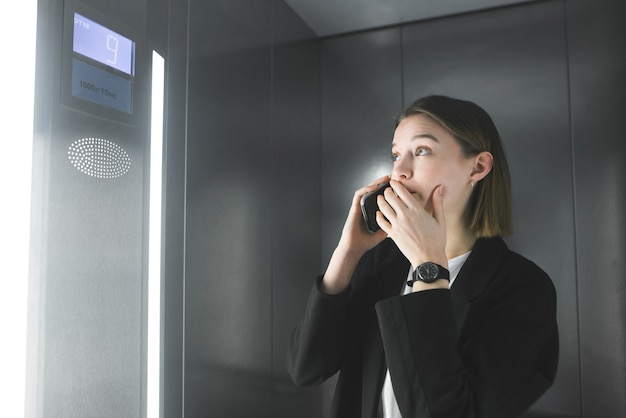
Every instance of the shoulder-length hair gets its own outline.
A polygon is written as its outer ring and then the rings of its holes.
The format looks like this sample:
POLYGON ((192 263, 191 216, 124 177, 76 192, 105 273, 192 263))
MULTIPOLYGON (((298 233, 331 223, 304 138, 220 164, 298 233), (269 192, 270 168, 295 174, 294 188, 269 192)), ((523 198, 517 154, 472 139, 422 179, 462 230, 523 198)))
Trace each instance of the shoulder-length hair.
POLYGON ((470 215, 469 219, 471 231, 479 237, 507 236, 511 234, 513 230, 510 175, 503 146, 498 132, 492 119, 484 109, 472 102, 438 95, 434 95, 419 99, 406 108, 396 119, 396 128, 404 118, 414 115, 423 114, 430 117, 451 133, 461 146, 466 157, 470 157, 486 150, 493 155, 493 166, 491 172, 475 186, 470 203, 470 215))

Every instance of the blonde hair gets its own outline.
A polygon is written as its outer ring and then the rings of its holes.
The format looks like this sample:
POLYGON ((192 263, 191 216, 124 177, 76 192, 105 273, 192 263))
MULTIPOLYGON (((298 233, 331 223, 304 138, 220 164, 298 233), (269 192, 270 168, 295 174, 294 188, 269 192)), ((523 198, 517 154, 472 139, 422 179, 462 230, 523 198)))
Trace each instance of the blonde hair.
POLYGON ((491 172, 475 186, 470 203, 470 230, 479 237, 507 236, 511 234, 513 230, 510 175, 504 151, 499 134, 491 118, 484 109, 472 102, 437 95, 420 98, 404 110, 396 119, 396 127, 407 117, 420 114, 427 115, 449 131, 460 144, 464 153, 468 158, 484 151, 490 152, 493 156, 493 166, 491 172))

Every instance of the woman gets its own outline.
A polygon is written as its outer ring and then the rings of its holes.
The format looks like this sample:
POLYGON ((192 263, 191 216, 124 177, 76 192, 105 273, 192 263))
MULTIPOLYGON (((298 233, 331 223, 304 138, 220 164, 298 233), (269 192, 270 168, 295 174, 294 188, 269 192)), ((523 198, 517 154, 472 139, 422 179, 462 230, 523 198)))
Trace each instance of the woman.
POLYGON ((429 96, 416 101, 398 117, 392 145, 393 169, 390 175, 356 192, 338 244, 324 274, 314 282, 304 317, 294 331, 288 354, 288 369, 295 383, 301 386, 319 384, 339 371, 332 407, 333 417, 377 417, 384 411, 384 417, 517 417, 527 410, 553 383, 558 362, 558 334, 556 322, 556 294, 549 276, 532 262, 508 249, 501 237, 511 233, 512 223, 509 173, 499 135, 488 113, 473 103, 441 96, 429 96), (360 198, 390 179, 390 185, 378 199, 377 222, 381 229, 374 233, 367 232, 360 210, 360 198))

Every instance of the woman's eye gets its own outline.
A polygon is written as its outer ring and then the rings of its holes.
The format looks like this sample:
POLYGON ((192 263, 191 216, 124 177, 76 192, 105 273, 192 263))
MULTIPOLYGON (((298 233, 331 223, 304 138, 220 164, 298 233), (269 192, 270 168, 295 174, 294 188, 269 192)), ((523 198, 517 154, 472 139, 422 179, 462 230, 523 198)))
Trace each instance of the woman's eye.
POLYGON ((422 156, 427 155, 431 152, 426 148, 418 148, 415 153, 416 156, 422 156))
POLYGON ((391 155, 391 159, 393 163, 394 162, 398 161, 400 157, 399 158, 399 154, 394 153, 391 155))

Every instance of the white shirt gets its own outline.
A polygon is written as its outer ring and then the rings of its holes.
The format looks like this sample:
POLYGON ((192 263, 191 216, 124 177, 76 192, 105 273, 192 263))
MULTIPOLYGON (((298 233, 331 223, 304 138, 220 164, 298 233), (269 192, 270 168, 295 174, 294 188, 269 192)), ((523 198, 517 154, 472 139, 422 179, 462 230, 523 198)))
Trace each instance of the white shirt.
MULTIPOLYGON (((387 370, 385 381, 383 385, 382 397, 383 405, 383 414, 385 418, 401 418, 401 415, 393 390, 389 371, 387 370)), ((471 252, 471 251, 447 261, 448 263, 450 274, 450 282, 449 287, 451 287, 457 276, 461 268, 471 252)), ((406 285, 402 295, 411 294, 412 288, 406 285)), ((414 270, 411 265, 407 276, 407 280, 412 279, 412 275, 414 270)))

